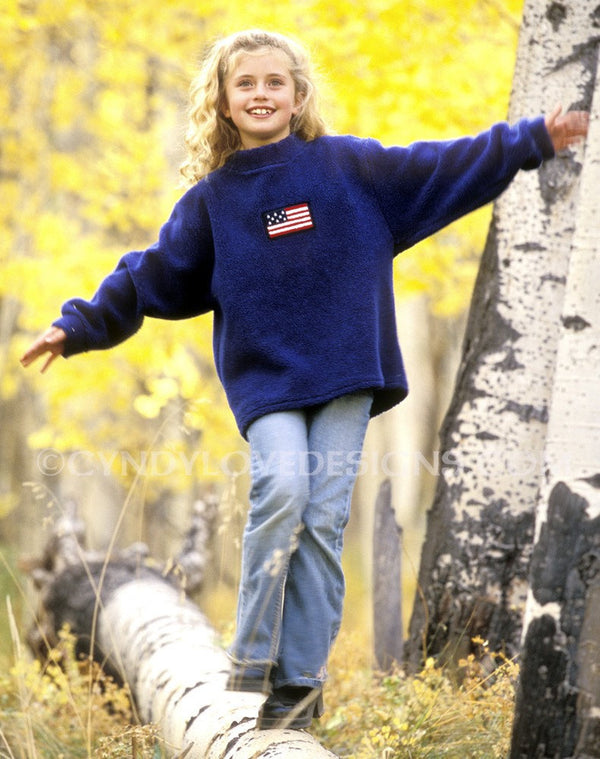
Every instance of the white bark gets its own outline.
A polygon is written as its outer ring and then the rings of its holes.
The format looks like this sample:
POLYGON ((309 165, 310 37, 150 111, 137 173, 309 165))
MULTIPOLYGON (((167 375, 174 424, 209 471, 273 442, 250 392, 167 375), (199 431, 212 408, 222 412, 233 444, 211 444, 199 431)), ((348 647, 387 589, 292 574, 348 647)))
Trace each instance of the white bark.
MULTIPOLYGON (((428 619, 440 639, 440 647, 455 645, 443 628, 452 629, 465 645, 473 632, 490 638, 492 647, 508 644, 508 651, 518 650, 521 619, 527 595, 527 573, 533 539, 536 497, 539 489, 558 344, 558 334, 573 235, 573 224, 580 196, 579 177, 582 149, 544 164, 539 171, 521 173, 495 205, 493 226, 475 291, 455 397, 443 429, 443 447, 451 453, 457 465, 443 468, 424 550, 419 584, 429 593, 427 614, 417 609, 422 602, 417 598, 411 631, 413 654, 428 619), (477 613, 477 598, 488 606, 478 630, 470 626, 477 613), (491 618, 497 627, 488 634, 491 618)), ((568 107, 588 107, 594 71, 590 59, 593 4, 588 0, 549 4, 538 0, 527 0, 524 10, 509 119, 549 112, 558 100, 568 107)))
MULTIPOLYGON (((574 230, 561 323, 544 458, 544 477, 541 484, 536 519, 536 542, 531 565, 530 586, 524 630, 524 654, 516 714, 512 756, 561 756, 600 757, 600 648, 597 635, 600 619, 598 559, 600 498, 600 214, 598 210, 598 189, 600 185, 600 93, 596 85, 591 122, 581 180, 580 200, 573 221, 574 230)), ((600 61, 595 61, 596 77, 600 61)))
POLYGON ((310 759, 336 758, 307 732, 295 730, 256 730, 256 719, 264 696, 226 691, 229 661, 204 615, 188 598, 181 587, 199 589, 202 583, 216 505, 211 500, 195 504, 191 526, 175 565, 169 561, 162 571, 146 567, 147 547, 138 543, 119 553, 109 562, 107 558, 83 549, 84 528, 72 503, 62 510, 57 503, 56 521, 41 560, 35 563, 32 576, 41 594, 41 615, 28 634, 28 645, 43 659, 60 629, 67 624, 77 640, 76 653, 97 658, 109 674, 118 675, 129 687, 141 722, 158 724, 171 756, 193 759, 233 759, 285 758, 295 752, 310 759), (177 586, 166 577, 170 574, 179 577, 177 586))
MULTIPOLYGON (((600 216, 599 199, 600 177, 600 91, 596 88, 586 152, 581 179, 580 201, 574 219, 574 230, 565 297, 562 312, 552 397, 544 455, 544 476, 541 486, 536 517, 536 540, 540 535, 543 524, 547 521, 549 496, 558 482, 565 482, 571 491, 583 497, 589 504, 588 515, 591 520, 600 515, 600 216)), ((539 612, 530 593, 527 620, 539 612)))
POLYGON ((132 689, 142 721, 158 723, 170 752, 185 752, 186 759, 252 759, 268 755, 272 759, 294 755, 316 759, 336 756, 324 748, 307 732, 294 730, 255 730, 256 717, 263 697, 257 694, 244 694, 225 690, 228 667, 227 655, 214 641, 214 633, 197 607, 185 598, 173 587, 159 579, 144 578, 122 585, 112 592, 100 613, 97 643, 109 655, 132 689))
MULTIPOLYGON (((457 455, 458 467, 445 470, 449 487, 458 486, 463 493, 455 503, 457 522, 469 517, 479 522, 482 506, 501 500, 503 508, 515 512, 533 512, 541 471, 540 466, 553 381, 557 335, 572 236, 573 221, 580 189, 572 180, 572 164, 559 159, 536 172, 521 173, 496 205, 497 253, 497 314, 506 329, 496 346, 492 344, 471 376, 471 391, 458 413, 460 420, 451 436, 452 449, 457 455), (552 188, 556 190, 556 198, 547 197, 552 188), (550 174, 550 188, 543 186, 550 174)), ((564 70, 553 71, 558 61, 571 55, 574 47, 587 39, 585 2, 574 2, 560 35, 544 35, 549 23, 542 13, 532 13, 533 7, 546 4, 529 1, 521 33, 510 118, 550 111, 555 100, 564 100, 568 104, 581 100, 586 79, 582 61, 575 61, 564 70)), ((514 601, 523 602, 524 587, 516 588, 514 601)), ((465 540, 474 537, 465 533, 465 540)))

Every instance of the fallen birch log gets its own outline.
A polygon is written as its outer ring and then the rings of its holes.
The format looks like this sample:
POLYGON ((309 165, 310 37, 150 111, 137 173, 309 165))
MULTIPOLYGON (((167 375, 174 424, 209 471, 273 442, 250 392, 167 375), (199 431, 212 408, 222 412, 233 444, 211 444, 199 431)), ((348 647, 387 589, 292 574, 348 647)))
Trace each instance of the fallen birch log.
MULTIPOLYGON (((81 546, 82 528, 73 514, 63 516, 58 522, 41 566, 33 576, 41 592, 45 628, 41 634, 51 639, 67 623, 77 640, 76 651, 85 655, 92 653, 105 670, 129 686, 141 722, 158 724, 168 750, 174 755, 188 759, 254 759, 259 757, 282 758, 292 755, 317 759, 336 756, 322 747, 308 732, 282 729, 260 731, 256 729, 256 719, 263 695, 225 691, 229 663, 226 654, 215 642, 215 634, 204 615, 171 577, 182 572, 165 574, 146 565, 143 559, 146 552, 138 547, 108 562, 86 553, 81 546)), ((188 539, 189 551, 175 562, 177 570, 191 564, 196 571, 189 574, 197 585, 203 573, 198 569, 204 551, 188 539)), ((31 645, 39 651, 40 626, 30 638, 31 645)), ((195 532, 206 540, 206 529, 195 532)))

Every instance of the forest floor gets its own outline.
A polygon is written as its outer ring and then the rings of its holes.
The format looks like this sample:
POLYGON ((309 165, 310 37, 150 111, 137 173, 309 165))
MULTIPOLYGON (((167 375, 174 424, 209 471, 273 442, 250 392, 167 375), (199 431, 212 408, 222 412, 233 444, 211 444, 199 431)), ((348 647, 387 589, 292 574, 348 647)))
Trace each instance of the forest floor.
MULTIPOLYGON (((345 620, 330 661, 330 677, 325 690, 326 713, 310 730, 329 749, 344 759, 426 759, 500 759, 508 754, 518 668, 515 662, 503 661, 491 677, 483 673, 475 660, 461 662, 461 679, 458 685, 455 675, 436 667, 431 659, 417 676, 407 676, 400 670, 382 675, 372 671, 371 616, 361 569, 351 563, 346 566, 348 589, 345 620)), ((60 647, 61 666, 53 660, 44 668, 31 657, 23 641, 27 615, 27 594, 22 591, 28 580, 20 576, 3 549, 0 570, 0 696, 0 759, 161 759, 169 754, 155 727, 137 724, 127 693, 104 679, 99 671, 75 661, 72 652, 73 642, 66 633, 60 647)), ((217 586, 200 602, 225 644, 233 629, 233 590, 217 586)), ((403 592, 411 592, 410 578, 403 592)))

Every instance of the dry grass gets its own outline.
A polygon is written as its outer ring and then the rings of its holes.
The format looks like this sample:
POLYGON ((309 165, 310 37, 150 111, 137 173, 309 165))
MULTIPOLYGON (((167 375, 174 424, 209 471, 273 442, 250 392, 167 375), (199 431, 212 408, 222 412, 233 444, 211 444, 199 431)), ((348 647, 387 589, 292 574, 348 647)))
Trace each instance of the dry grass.
MULTIPOLYGON (((492 676, 484 676, 474 659, 463 663, 464 679, 458 687, 431 660, 417 677, 407 677, 399 670, 385 676, 377 676, 371 672, 368 649, 359 633, 343 632, 331 660, 331 677, 326 690, 327 713, 321 722, 314 724, 313 733, 328 747, 340 756, 356 759, 391 759, 397 757, 416 759, 494 759, 506 756, 510 737, 517 666, 509 661, 502 662, 492 676)), ((167 755, 155 726, 136 725, 128 694, 102 675, 93 664, 74 660, 74 639, 65 631, 45 668, 30 658, 21 646, 13 619, 14 662, 7 672, 0 676, 0 758, 5 759, 159 759, 167 755)))
POLYGON ((384 676, 373 675, 366 663, 357 656, 357 641, 347 638, 339 641, 332 662, 332 675, 326 691, 326 702, 329 716, 313 730, 323 743, 340 756, 356 759, 390 759, 398 757, 417 759, 496 759, 507 756, 514 708, 514 687, 518 673, 516 663, 502 660, 492 676, 485 675, 474 660, 462 662, 464 678, 459 686, 444 670, 435 667, 432 659, 418 676, 408 677, 400 670, 384 676))
MULTIPOLYGON (((507 756, 514 705, 514 687, 518 668, 512 661, 501 661, 491 677, 482 672, 474 659, 462 663, 463 677, 460 687, 430 660, 419 676, 407 677, 399 670, 381 677, 373 673, 370 611, 361 566, 346 565, 349 610, 330 661, 330 679, 325 690, 326 714, 312 730, 321 742, 341 757, 356 759, 496 759, 507 756)), ((138 725, 127 691, 119 688, 88 661, 75 661, 73 640, 66 630, 45 667, 33 659, 20 641, 18 617, 13 614, 10 596, 20 606, 24 595, 16 576, 4 581, 0 570, 0 586, 4 592, 8 624, 0 633, 9 643, 0 657, 0 759, 161 759, 168 755, 155 726, 138 725)), ((221 583, 204 597, 202 603, 225 642, 231 635, 235 613, 235 595, 227 583, 221 583)))

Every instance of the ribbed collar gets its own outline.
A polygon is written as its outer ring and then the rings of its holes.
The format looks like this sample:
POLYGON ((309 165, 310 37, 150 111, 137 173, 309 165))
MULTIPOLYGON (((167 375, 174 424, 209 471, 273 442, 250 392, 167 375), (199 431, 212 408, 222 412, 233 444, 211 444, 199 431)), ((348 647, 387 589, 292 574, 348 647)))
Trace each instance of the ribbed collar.
POLYGON ((282 140, 255 148, 237 151, 229 157, 223 168, 229 171, 241 172, 250 171, 278 164, 286 163, 294 158, 300 151, 305 142, 294 134, 291 134, 282 140))

